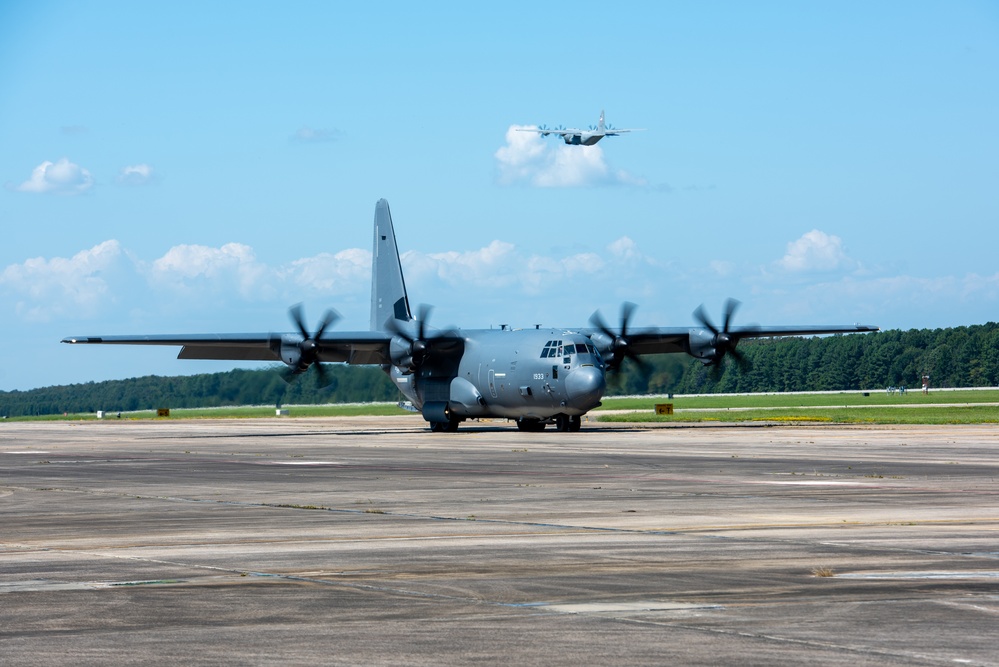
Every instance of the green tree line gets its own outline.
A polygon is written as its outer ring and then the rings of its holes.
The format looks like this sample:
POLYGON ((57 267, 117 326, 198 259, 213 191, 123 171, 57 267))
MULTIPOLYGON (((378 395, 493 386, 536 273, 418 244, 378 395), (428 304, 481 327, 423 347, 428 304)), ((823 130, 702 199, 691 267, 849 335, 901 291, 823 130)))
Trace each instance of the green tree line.
POLYGON ((289 405, 389 401, 400 400, 400 393, 380 368, 337 365, 325 365, 328 387, 318 387, 315 371, 311 371, 288 384, 275 369, 249 370, 234 370, 230 372, 169 377, 150 376, 128 379, 49 387, 23 391, 0 392, 0 416, 15 416, 94 412, 101 410, 111 412, 171 408, 187 408, 244 405, 289 405))
MULTIPOLYGON (((747 361, 745 370, 730 360, 718 368, 705 367, 698 361, 680 354, 643 357, 643 365, 626 362, 621 370, 609 378, 607 395, 639 394, 802 391, 879 389, 889 386, 919 388, 923 374, 930 376, 931 387, 996 386, 999 382, 999 324, 989 324, 930 330, 891 330, 869 334, 803 338, 747 339, 737 346, 747 361)), ((0 393, 0 416, 14 416, 169 408, 214 407, 228 405, 271 405, 395 401, 403 397, 379 368, 341 365, 326 365, 329 387, 318 387, 313 370, 288 385, 274 369, 250 370, 176 377, 150 376, 125 380, 97 382, 0 393)))
POLYGON ((708 367, 683 355, 662 355, 643 358, 644 366, 631 365, 609 381, 609 394, 636 394, 820 391, 879 389, 890 386, 920 387, 923 375, 928 375, 931 387, 977 387, 999 385, 999 324, 991 322, 983 325, 930 330, 891 330, 861 335, 748 339, 740 342, 737 349, 746 359, 745 369, 729 360, 719 368, 708 367))

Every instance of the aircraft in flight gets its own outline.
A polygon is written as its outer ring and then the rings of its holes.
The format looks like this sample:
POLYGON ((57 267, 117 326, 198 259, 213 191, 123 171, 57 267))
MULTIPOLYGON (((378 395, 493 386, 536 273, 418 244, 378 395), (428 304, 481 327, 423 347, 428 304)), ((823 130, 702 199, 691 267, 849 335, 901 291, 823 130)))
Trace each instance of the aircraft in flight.
POLYGON ((610 125, 605 123, 604 111, 601 110, 598 124, 585 130, 576 129, 554 128, 550 129, 543 125, 538 128, 516 128, 520 131, 540 133, 543 138, 553 134, 560 135, 566 145, 576 145, 593 146, 605 136, 613 136, 634 131, 641 131, 645 128, 620 129, 614 128, 610 125))
POLYGON ((693 313, 700 326, 630 328, 635 304, 624 303, 618 329, 612 329, 596 311, 587 327, 510 329, 433 329, 428 326, 430 308, 423 305, 413 317, 403 275, 389 204, 383 198, 375 206, 370 327, 368 331, 332 331, 340 315, 328 309, 313 332, 309 332, 300 304, 289 309, 297 332, 280 334, 266 333, 121 336, 76 336, 63 339, 62 343, 181 346, 178 358, 245 361, 280 361, 286 364, 286 380, 315 367, 323 382, 323 363, 379 365, 435 432, 455 431, 463 420, 478 418, 504 418, 515 420, 521 431, 540 431, 552 423, 561 431, 579 431, 583 415, 599 406, 606 387, 606 374, 617 370, 626 359, 639 360, 640 355, 684 352, 709 365, 719 365, 728 354, 741 363, 745 361, 735 347, 742 338, 877 331, 878 327, 861 325, 755 327, 731 325, 737 302, 728 300, 721 327, 716 326, 700 307, 693 313))

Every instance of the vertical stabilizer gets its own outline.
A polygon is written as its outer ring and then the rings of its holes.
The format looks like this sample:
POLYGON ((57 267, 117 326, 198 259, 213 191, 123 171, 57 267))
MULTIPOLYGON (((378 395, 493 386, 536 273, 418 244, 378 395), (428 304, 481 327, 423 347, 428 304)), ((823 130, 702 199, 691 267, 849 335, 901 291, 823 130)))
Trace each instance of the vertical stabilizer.
POLYGON ((605 131, 605 119, 604 110, 601 110, 599 118, 598 129, 601 133, 605 131))
POLYGON ((412 319, 399 256, 389 205, 385 198, 377 201, 374 217, 371 311, 370 329, 374 331, 385 331, 385 321, 392 317, 405 322, 412 319))

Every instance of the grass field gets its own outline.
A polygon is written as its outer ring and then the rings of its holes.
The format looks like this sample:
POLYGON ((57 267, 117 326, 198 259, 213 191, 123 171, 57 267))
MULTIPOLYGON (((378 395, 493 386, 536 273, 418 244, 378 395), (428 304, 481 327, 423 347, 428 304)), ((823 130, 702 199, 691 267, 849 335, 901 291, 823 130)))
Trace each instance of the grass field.
MULTIPOLYGON (((590 417, 599 421, 626 422, 769 422, 784 423, 819 422, 873 424, 916 424, 999 423, 999 389, 976 390, 933 391, 925 395, 920 392, 888 395, 883 392, 871 392, 865 396, 864 392, 678 396, 671 399, 662 396, 605 398, 601 407, 591 412, 590 417), (655 406, 660 403, 673 403, 674 415, 656 415, 655 406)), ((275 407, 249 406, 197 409, 172 409, 168 418, 157 417, 156 410, 122 413, 120 419, 191 419, 275 417, 275 407)), ((288 418, 412 414, 391 403, 290 406, 288 418)), ((96 420, 95 413, 12 418, 8 421, 43 420, 96 420)), ((117 413, 110 413, 104 419, 117 420, 117 413)))
MULTIPOLYGON (((157 410, 138 411, 121 413, 121 419, 230 419, 276 417, 276 408, 272 406, 227 406, 214 408, 171 409, 168 418, 157 417, 157 410)), ((394 403, 373 403, 369 404, 338 404, 290 406, 288 417, 336 417, 366 415, 379 416, 413 414, 400 408, 394 403)), ((93 413, 53 415, 11 418, 7 421, 97 420, 97 416, 93 413)), ((118 420, 118 413, 105 413, 104 420, 118 420)))
POLYGON ((920 392, 888 395, 884 392, 858 392, 795 394, 766 394, 694 396, 606 398, 601 408, 591 413, 601 421, 634 422, 694 422, 713 421, 736 422, 742 421, 863 423, 878 424, 931 424, 999 422, 999 389, 979 390, 932 391, 925 395, 920 392), (673 403, 674 415, 655 415, 655 404, 673 403))

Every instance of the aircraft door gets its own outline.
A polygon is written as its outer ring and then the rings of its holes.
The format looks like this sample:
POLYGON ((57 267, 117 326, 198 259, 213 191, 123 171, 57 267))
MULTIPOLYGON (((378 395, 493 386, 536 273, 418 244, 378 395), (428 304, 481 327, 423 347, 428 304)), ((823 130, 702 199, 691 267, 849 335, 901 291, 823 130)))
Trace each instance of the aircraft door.
POLYGON ((487 380, 490 393, 493 398, 498 398, 497 388, 496 390, 495 372, 493 369, 489 369, 487 375, 487 380))

